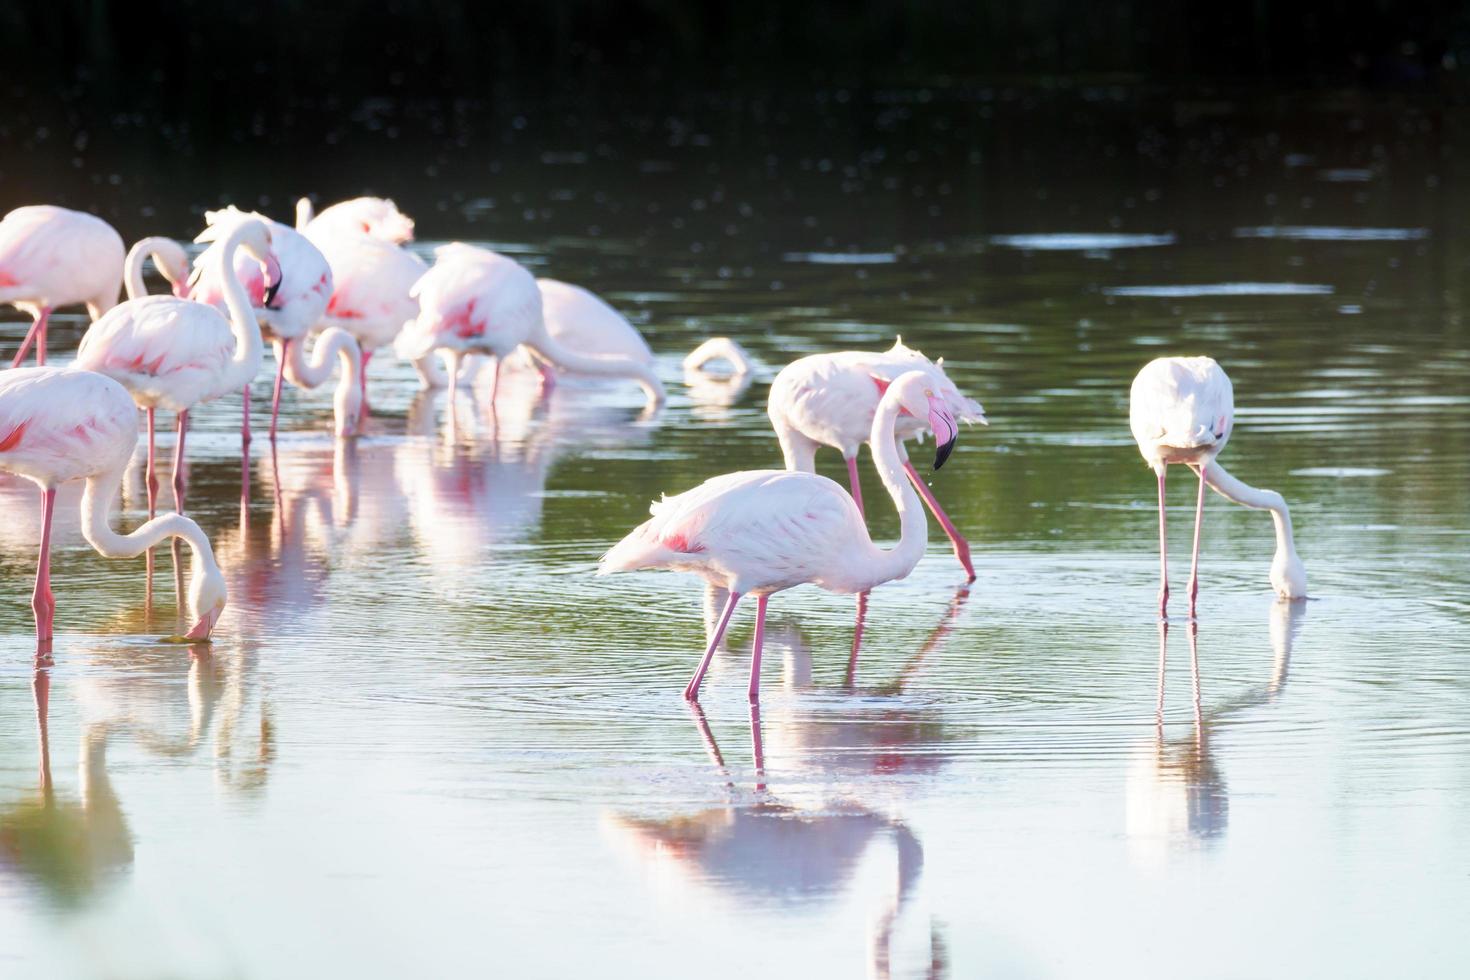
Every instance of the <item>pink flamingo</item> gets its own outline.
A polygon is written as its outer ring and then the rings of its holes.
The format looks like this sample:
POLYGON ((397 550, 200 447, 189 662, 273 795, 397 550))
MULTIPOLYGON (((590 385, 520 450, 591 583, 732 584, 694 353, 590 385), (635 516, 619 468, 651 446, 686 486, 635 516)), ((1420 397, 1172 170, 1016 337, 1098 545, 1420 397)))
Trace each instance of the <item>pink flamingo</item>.
POLYGON ((93 321, 117 303, 122 281, 124 243, 113 227, 93 215, 45 204, 15 209, 0 220, 0 303, 11 304, 32 316, 33 322, 10 366, 19 367, 34 340, 38 365, 45 365, 47 328, 51 312, 58 306, 85 304, 93 321))
POLYGON ((957 420, 927 371, 908 371, 889 383, 874 376, 867 383, 885 388, 871 423, 869 443, 879 475, 899 511, 901 534, 897 545, 885 552, 874 544, 853 498, 836 483, 813 473, 769 470, 741 471, 714 478, 691 491, 652 504, 652 516, 602 557, 599 574, 646 569, 668 569, 698 573, 710 587, 727 590, 727 602, 702 659, 684 694, 687 700, 697 700, 700 685, 741 595, 754 594, 758 601, 749 694, 751 702, 758 701, 761 652, 768 595, 807 582, 838 593, 863 593, 882 583, 907 576, 925 553, 927 530, 923 509, 904 475, 895 432, 901 414, 926 419, 937 440, 936 470, 949 458, 958 432, 957 420))
POLYGON ((76 368, 21 368, 0 374, 0 469, 29 479, 42 487, 43 517, 38 570, 32 602, 39 650, 48 651, 53 635, 55 603, 50 585, 51 530, 57 485, 73 480, 86 480, 82 503, 82 535, 102 556, 116 558, 135 557, 166 538, 182 538, 190 547, 193 557, 188 596, 197 623, 185 636, 191 640, 207 640, 226 603, 226 586, 207 537, 195 522, 175 513, 156 517, 125 536, 110 527, 111 501, 138 440, 137 410, 127 390, 115 381, 97 373, 76 368))
MULTIPOLYGON (((873 385, 873 376, 890 380, 909 370, 923 371, 951 415, 961 421, 988 424, 980 404, 963 396, 943 371, 943 359, 933 363, 916 350, 904 346, 900 337, 891 349, 882 353, 854 351, 810 355, 792 362, 778 373, 770 389, 767 412, 781 445, 787 469, 814 473, 816 449, 824 445, 839 449, 846 461, 852 495, 861 514, 863 507, 856 458, 878 406, 880 391, 873 385)), ((976 579, 968 544, 908 460, 902 442, 922 435, 929 429, 921 417, 903 417, 898 422, 899 453, 904 470, 950 540, 970 582, 976 579)))
POLYGON ((181 298, 187 298, 189 289, 190 264, 187 253, 177 241, 166 237, 154 236, 139 240, 128 250, 124 265, 124 284, 128 299, 137 299, 149 294, 143 279, 144 264, 151 258, 158 271, 169 284, 172 295, 181 298))
POLYGON ((363 235, 399 246, 414 239, 414 221, 399 210, 391 199, 371 197, 360 197, 337 203, 314 215, 312 201, 302 196, 296 204, 296 229, 315 239, 318 234, 342 234, 363 235))
POLYGON ((420 306, 411 294, 413 286, 427 271, 425 263, 414 254, 387 241, 360 233, 322 231, 314 221, 306 232, 308 238, 319 248, 332 269, 334 289, 321 322, 326 328, 337 328, 351 335, 362 349, 361 398, 364 413, 367 405, 367 368, 378 349, 391 345, 407 323, 417 316, 420 306))
MULTIPOLYGON (((244 221, 235 225, 211 260, 217 264, 230 319, 208 304, 170 296, 138 296, 113 308, 89 328, 80 345, 75 366, 102 374, 122 384, 147 415, 147 481, 150 519, 155 514, 158 485, 155 455, 155 412, 160 407, 175 413, 177 434, 173 470, 174 509, 182 513, 184 496, 183 459, 189 412, 195 405, 241 389, 259 372, 263 357, 262 341, 249 298, 234 269, 237 249, 265 269, 265 292, 269 294, 280 279, 280 268, 271 251, 271 232, 263 221, 244 221)), ((142 256, 147 252, 163 256, 165 265, 183 255, 183 249, 167 238, 144 239, 130 251, 129 290, 141 289, 142 256)))
POLYGON ((561 343, 550 331, 546 321, 542 293, 533 275, 518 262, 498 253, 459 242, 437 248, 435 264, 413 288, 421 309, 415 322, 406 325, 395 346, 400 356, 418 362, 436 350, 448 352, 450 397, 452 405, 462 357, 470 353, 493 354, 497 359, 491 397, 492 403, 498 389, 500 362, 524 344, 539 360, 576 373, 631 378, 642 387, 650 405, 662 404, 666 393, 650 362, 627 356, 597 356, 561 343))
MULTIPOLYGON (((302 388, 316 388, 330 376, 332 354, 340 354, 345 365, 335 401, 336 431, 341 436, 356 432, 360 399, 361 350, 351 335, 335 327, 322 331, 313 349, 311 362, 307 361, 304 346, 306 334, 321 321, 333 291, 332 271, 326 259, 312 242, 294 229, 254 212, 243 212, 232 206, 223 210, 206 212, 207 227, 195 240, 214 243, 194 261, 197 275, 192 297, 219 307, 223 305, 223 287, 218 265, 210 258, 230 230, 242 220, 263 220, 270 229, 273 250, 283 274, 277 290, 267 295, 259 269, 244 256, 236 255, 235 272, 250 294, 257 321, 276 351, 277 371, 273 392, 270 438, 276 440, 280 397, 285 379, 302 388)), ((245 386, 246 418, 241 436, 248 439, 249 391, 245 386)))
POLYGON ((1210 486, 1223 497, 1248 507, 1272 511, 1277 545, 1270 571, 1270 582, 1279 596, 1288 599, 1306 598, 1306 571, 1295 549, 1289 509, 1279 492, 1254 489, 1231 476, 1216 460, 1233 431, 1233 386, 1222 368, 1210 357, 1165 357, 1152 360, 1136 376, 1130 392, 1130 427, 1142 454, 1157 475, 1161 582, 1159 599, 1160 617, 1166 617, 1169 592, 1167 561, 1165 477, 1168 464, 1185 464, 1200 476, 1189 588, 1189 615, 1195 616, 1198 590, 1198 563, 1205 485, 1210 486))

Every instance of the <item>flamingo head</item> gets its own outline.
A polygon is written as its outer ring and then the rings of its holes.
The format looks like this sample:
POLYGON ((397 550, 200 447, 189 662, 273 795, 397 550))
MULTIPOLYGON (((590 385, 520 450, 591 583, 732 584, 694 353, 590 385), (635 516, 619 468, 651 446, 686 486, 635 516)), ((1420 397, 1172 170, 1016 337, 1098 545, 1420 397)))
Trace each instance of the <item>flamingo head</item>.
POLYGON ((189 290, 190 262, 188 255, 181 244, 170 238, 159 237, 153 240, 149 255, 159 272, 170 285, 171 291, 176 297, 187 298, 189 290))
MULTIPOLYGON (((896 400, 901 412, 926 420, 936 439, 935 471, 941 468, 952 452, 958 435, 958 423, 946 400, 925 371, 917 370, 907 372, 888 384, 883 397, 896 400)), ((883 382, 875 377, 881 387, 883 382)))
POLYGON ((277 308, 272 305, 280 288, 283 276, 280 264, 272 249, 272 239, 270 227, 263 220, 253 218, 241 221, 236 232, 240 248, 264 268, 264 288, 262 306, 269 308, 277 308))
POLYGON ((213 561, 205 562, 196 556, 189 589, 189 603, 198 621, 185 636, 187 640, 207 642, 225 607, 227 598, 227 589, 223 575, 213 561))
POLYGON ((1280 598, 1291 600, 1307 598, 1307 579, 1304 565, 1294 552, 1281 547, 1274 556, 1270 571, 1270 582, 1280 598))

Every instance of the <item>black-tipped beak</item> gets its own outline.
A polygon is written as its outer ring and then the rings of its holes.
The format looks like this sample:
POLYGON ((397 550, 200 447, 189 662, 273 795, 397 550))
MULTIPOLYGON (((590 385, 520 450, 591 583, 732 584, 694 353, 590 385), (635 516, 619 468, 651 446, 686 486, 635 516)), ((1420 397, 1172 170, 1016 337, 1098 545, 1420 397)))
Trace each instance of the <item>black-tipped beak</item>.
POLYGON ((263 306, 267 308, 272 308, 271 305, 280 287, 280 280, 267 284, 266 289, 265 287, 263 306))
POLYGON ((934 471, 940 469, 950 456, 957 442, 957 434, 952 434, 948 440, 937 445, 935 460, 933 466, 934 471))

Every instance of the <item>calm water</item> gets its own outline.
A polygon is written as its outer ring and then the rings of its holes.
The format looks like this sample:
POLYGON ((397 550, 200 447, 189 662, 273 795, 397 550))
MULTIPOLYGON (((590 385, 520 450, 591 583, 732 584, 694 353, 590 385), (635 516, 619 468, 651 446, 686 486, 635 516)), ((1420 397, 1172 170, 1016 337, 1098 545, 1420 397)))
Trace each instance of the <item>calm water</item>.
MULTIPOLYGON (((1462 311, 1469 245, 1452 150, 1464 122, 1410 105, 1360 100, 1167 99, 1118 91, 913 90, 683 108, 600 127, 562 106, 524 117, 360 109, 343 132, 381 150, 382 177, 351 174, 337 191, 388 190, 418 217, 424 242, 472 237, 602 293, 632 316, 659 353, 671 400, 650 418, 635 387, 565 382, 544 402, 526 380, 506 385, 495 410, 463 396, 454 416, 387 355, 372 363, 374 414, 366 438, 334 448, 328 393, 290 393, 278 453, 258 438, 242 468, 233 398, 195 415, 189 501, 227 569, 232 603, 207 653, 152 642, 178 626, 166 553, 150 607, 140 564, 101 560, 79 538, 76 487, 61 491, 55 560, 59 630, 53 667, 36 673, 28 603, 39 517, 30 485, 0 480, 0 973, 8 977, 541 976, 928 976, 1464 976, 1470 879, 1470 562, 1470 360, 1462 311), (934 356, 988 409, 990 427, 969 429, 933 487, 974 544, 979 579, 968 589, 940 534, 912 577, 874 592, 855 652, 853 600, 803 588, 774 598, 760 715, 744 699, 752 622, 739 615, 694 711, 679 696, 703 643, 698 582, 669 574, 593 578, 596 557, 645 514, 648 499, 730 469, 778 463, 763 404, 774 370, 802 352, 888 345, 895 333, 934 356), (1154 488, 1126 428, 1126 387, 1141 363, 1163 352, 1214 354, 1233 376, 1240 419, 1226 465, 1290 500, 1314 601, 1279 605, 1269 592, 1270 518, 1211 497, 1206 510, 1199 626, 1157 624, 1154 488), (764 365, 749 389, 681 384, 678 359, 702 337, 734 334, 764 365)), ((5 205, 43 196, 108 212, 127 234, 191 231, 190 209, 243 186, 259 146, 205 184, 188 145, 117 183, 43 173, 58 151, 15 130, 5 205)), ((1182 587, 1193 485, 1173 482, 1175 587, 1182 587)), ((879 483, 866 474, 874 533, 897 534, 879 483)), ((71 351, 82 321, 53 320, 54 347, 71 351)), ((278 214, 292 189, 277 168, 263 179, 278 214)), ((118 148, 118 160, 83 159, 83 175, 139 164, 118 148)), ((145 505, 137 471, 123 491, 127 522, 145 505)), ((24 326, 7 316, 5 350, 24 326)))

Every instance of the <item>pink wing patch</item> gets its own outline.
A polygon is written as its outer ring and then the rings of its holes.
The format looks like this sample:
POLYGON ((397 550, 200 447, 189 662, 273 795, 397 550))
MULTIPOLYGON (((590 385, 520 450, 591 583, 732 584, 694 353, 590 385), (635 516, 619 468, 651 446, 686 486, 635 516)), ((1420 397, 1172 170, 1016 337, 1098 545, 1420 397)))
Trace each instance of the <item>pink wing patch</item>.
POLYGON ((8 272, 0 271, 0 288, 19 285, 19 282, 12 276, 8 272))
POLYGON ((688 554, 702 553, 706 550, 704 546, 690 540, 689 536, 683 533, 677 533, 664 537, 660 543, 664 547, 672 551, 688 554))
POLYGON ((362 318, 364 314, 358 311, 348 308, 343 304, 339 303, 340 297, 338 294, 334 294, 328 304, 327 310, 328 314, 340 319, 357 319, 362 318))
POLYGON ((16 447, 19 443, 29 423, 27 420, 17 425, 0 440, 0 452, 8 451, 16 447))

